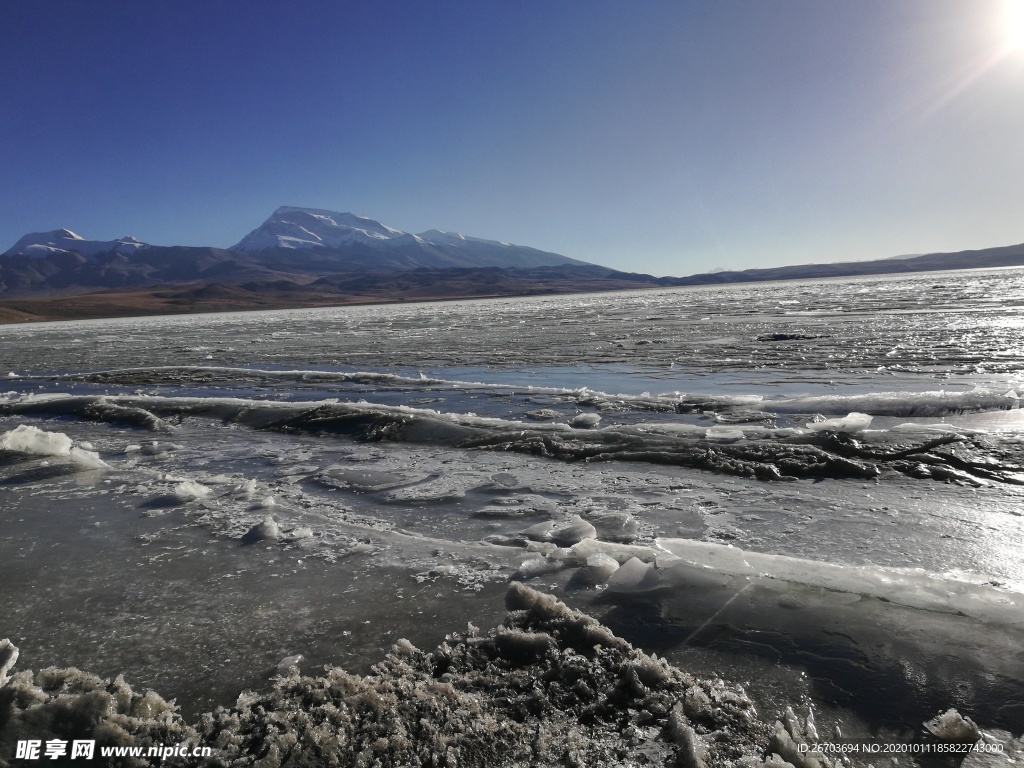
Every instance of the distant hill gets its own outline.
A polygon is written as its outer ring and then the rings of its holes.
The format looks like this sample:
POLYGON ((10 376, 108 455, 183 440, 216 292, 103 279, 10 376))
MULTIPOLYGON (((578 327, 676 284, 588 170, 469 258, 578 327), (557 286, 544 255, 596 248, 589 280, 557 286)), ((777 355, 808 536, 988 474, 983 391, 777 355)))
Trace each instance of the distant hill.
POLYGON ((938 253, 907 257, 896 257, 860 262, 843 262, 827 264, 810 264, 764 269, 753 269, 738 271, 720 271, 681 278, 665 278, 663 284, 678 285, 691 285, 858 276, 967 269, 1024 266, 1024 244, 1010 246, 946 253, 938 253))
POLYGON ((419 269, 394 272, 340 273, 302 284, 288 280, 256 280, 238 284, 227 282, 176 283, 131 289, 105 290, 60 297, 34 297, 0 300, 0 323, 45 320, 63 320, 91 318, 329 306, 355 304, 560 294, 624 290, 655 286, 649 282, 635 280, 601 267, 567 265, 524 269, 480 268, 419 269))

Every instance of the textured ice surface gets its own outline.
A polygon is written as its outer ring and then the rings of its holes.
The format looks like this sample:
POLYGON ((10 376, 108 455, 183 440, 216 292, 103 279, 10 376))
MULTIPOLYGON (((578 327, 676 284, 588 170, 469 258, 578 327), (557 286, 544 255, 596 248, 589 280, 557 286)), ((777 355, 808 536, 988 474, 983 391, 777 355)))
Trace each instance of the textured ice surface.
MULTIPOLYGON (((819 727, 812 709, 759 712, 742 687, 696 676, 631 646, 597 621, 544 594, 513 583, 505 599, 509 612, 503 624, 485 634, 470 623, 466 631, 449 634, 433 652, 424 652, 402 637, 369 675, 360 676, 331 665, 322 677, 300 676, 301 655, 290 655, 276 665, 274 686, 267 692, 242 691, 230 708, 220 708, 189 725, 172 705, 152 691, 135 692, 121 676, 112 682, 71 668, 20 672, 11 678, 0 677, 0 699, 7 702, 7 713, 0 725, 0 754, 11 754, 17 737, 96 740, 98 747, 173 744, 210 749, 202 763, 211 766, 352 765, 404 766, 445 764, 510 766, 613 765, 684 765, 693 768, 834 768, 866 763, 829 753, 830 734, 819 727)), ((1010 765, 1020 743, 1008 733, 982 733, 971 720, 950 709, 923 724, 934 741, 1002 747, 1002 762, 971 756, 965 766, 1010 765)), ((195 758, 140 759, 132 765, 195 765, 195 758)), ((8 656, 5 671, 17 661, 18 649, 5 639, 0 644, 8 656)), ((895 754, 890 763, 899 766, 905 754, 895 754)))
POLYGON ((778 706, 809 696, 848 728, 913 728, 951 706, 980 723, 1021 730, 1019 634, 1004 597, 1023 582, 1024 359, 1021 272, 994 272, 672 290, 626 294, 10 326, 0 327, 7 393, 0 395, 0 435, 37 446, 56 439, 67 454, 0 450, 0 581, 21 599, 0 604, 0 620, 34 667, 70 662, 112 678, 122 670, 180 700, 212 706, 241 682, 259 690, 281 659, 302 653, 306 671, 338 658, 364 671, 402 634, 426 648, 438 643, 437 628, 495 616, 496 595, 515 573, 600 617, 643 648, 751 683, 750 691, 778 706), (659 569, 656 538, 732 545, 759 563, 754 576, 707 563, 659 569), (251 537, 269 517, 278 536, 251 537), (569 426, 581 414, 593 429, 569 426))
MULTIPOLYGON (((576 364, 651 366, 651 376, 636 391, 655 390, 671 363, 686 371, 768 370, 772 379, 805 387, 813 381, 807 372, 820 372, 820 383, 884 369, 882 377, 905 371, 981 376, 1022 372, 1019 345, 1022 276, 1020 269, 816 281, 705 287, 598 296, 534 297, 485 302, 450 302, 421 305, 363 307, 101 321, 90 324, 59 323, 7 326, 0 331, 6 368, 17 374, 191 364, 239 367, 326 368, 337 365, 412 366, 411 377, 434 366, 558 366, 571 372, 576 364), (815 338, 765 343, 758 336, 778 332, 815 338), (36 352, 46 347, 46 359, 36 352)), ((578 369, 571 378, 577 387, 609 388, 581 380, 578 369)), ((533 383, 551 386, 552 375, 539 375, 533 383)))
MULTIPOLYGON (((204 418, 258 431, 300 432, 324 437, 371 442, 398 442, 451 448, 522 453, 556 460, 597 462, 622 461, 672 465, 764 480, 791 480, 795 478, 871 478, 894 471, 912 478, 949 481, 978 486, 993 482, 1024 486, 1024 441, 982 435, 976 430, 908 440, 902 431, 878 430, 862 443, 851 434, 863 432, 873 417, 853 413, 843 418, 808 423, 807 428, 766 429, 722 427, 701 428, 679 423, 625 423, 598 430, 578 430, 564 424, 546 424, 380 403, 327 400, 286 402, 223 397, 91 396, 52 393, 42 397, 31 395, 0 400, 0 416, 64 415, 119 424, 121 412, 143 413, 162 424, 187 418, 204 418), (116 406, 113 419, 95 407, 101 399, 105 406, 116 406)), ((341 467, 323 472, 326 482, 331 482, 331 471, 338 473, 338 482, 398 487, 426 479, 398 476, 359 479, 359 472, 341 467)))
MULTIPOLYGON (((173 707, 151 691, 136 694, 120 676, 113 683, 74 669, 47 669, 0 681, 0 696, 9 702, 0 730, 0 750, 9 755, 15 739, 28 734, 43 739, 93 739, 99 746, 148 746, 161 742, 211 748, 206 764, 218 766, 422 765, 552 766, 570 764, 729 766, 756 768, 781 765, 775 755, 793 760, 818 740, 810 713, 802 720, 788 709, 772 730, 742 688, 694 676, 631 646, 593 619, 543 594, 513 583, 506 599, 509 614, 502 625, 484 635, 475 627, 449 635, 433 653, 422 652, 406 639, 399 639, 368 677, 360 677, 333 666, 322 678, 300 677, 297 666, 302 656, 290 656, 278 664, 276 685, 269 693, 242 692, 233 707, 208 714, 193 726, 186 724, 173 707)), ((138 765, 161 764, 156 758, 138 761, 138 765)), ((170 765, 187 764, 187 759, 171 758, 170 765)), ((833 766, 827 757, 815 766, 833 766)))

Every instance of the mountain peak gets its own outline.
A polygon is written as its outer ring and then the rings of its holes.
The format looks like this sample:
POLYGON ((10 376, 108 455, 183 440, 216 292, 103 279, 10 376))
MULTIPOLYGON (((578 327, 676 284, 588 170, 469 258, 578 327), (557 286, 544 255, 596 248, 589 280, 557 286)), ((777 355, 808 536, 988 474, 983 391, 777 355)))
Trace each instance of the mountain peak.
POLYGON ((323 248, 335 248, 354 242, 386 241, 407 234, 382 224, 376 220, 350 213, 330 211, 322 209, 287 206, 281 206, 259 227, 251 232, 231 249, 246 252, 254 252, 276 248, 309 250, 323 248))
POLYGON ((497 241, 470 237, 460 233, 434 229, 414 234, 390 227, 374 219, 351 213, 295 206, 281 206, 263 223, 229 250, 270 254, 284 250, 316 254, 319 260, 333 260, 347 268, 379 270, 421 268, 462 267, 531 267, 585 263, 559 255, 497 241))
POLYGON ((34 258, 40 258, 61 253, 78 255, 90 259, 98 254, 113 251, 124 254, 131 253, 147 245, 131 236, 111 241, 98 241, 88 240, 68 229, 63 228, 50 231, 27 234, 0 256, 26 256, 34 258))

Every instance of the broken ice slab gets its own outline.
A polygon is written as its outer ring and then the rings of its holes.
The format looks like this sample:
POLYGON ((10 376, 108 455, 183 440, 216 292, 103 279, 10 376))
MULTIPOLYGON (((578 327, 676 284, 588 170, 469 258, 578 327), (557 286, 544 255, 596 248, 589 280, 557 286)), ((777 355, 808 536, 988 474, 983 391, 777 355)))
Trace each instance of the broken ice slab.
POLYGON ((658 538, 655 545, 663 551, 658 558, 658 568, 676 576, 677 581, 684 584, 694 571, 755 579, 762 578, 822 588, 835 592, 876 598, 907 607, 936 612, 969 616, 986 622, 1024 628, 1024 592, 994 586, 987 577, 975 574, 937 574, 918 568, 896 568, 871 565, 852 566, 808 560, 788 556, 747 551, 728 545, 684 539, 658 538))

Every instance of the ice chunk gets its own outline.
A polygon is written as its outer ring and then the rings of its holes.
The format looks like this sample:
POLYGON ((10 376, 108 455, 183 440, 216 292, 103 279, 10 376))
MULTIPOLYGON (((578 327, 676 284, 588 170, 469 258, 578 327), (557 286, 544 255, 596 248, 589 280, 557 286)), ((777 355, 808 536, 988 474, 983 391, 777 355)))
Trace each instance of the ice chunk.
POLYGON ((670 716, 667 731, 670 736, 679 748, 676 764, 690 768, 706 768, 709 764, 709 752, 706 742, 687 722, 681 711, 680 704, 676 705, 670 716))
POLYGON ((19 649, 7 638, 0 640, 0 689, 4 686, 10 678, 7 673, 11 670, 17 661, 19 654, 19 649))
POLYGON ((483 518, 513 518, 536 515, 537 510, 531 507, 522 506, 510 504, 492 504, 477 510, 472 513, 472 517, 483 518))
POLYGON ((548 540, 555 525, 554 521, 547 521, 536 524, 525 529, 520 532, 521 535, 533 541, 544 541, 548 540))
POLYGON ((540 557, 524 561, 520 566, 518 572, 522 577, 528 579, 540 575, 560 570, 564 567, 564 564, 555 559, 540 557))
POLYGON ((924 727, 934 736, 941 741, 946 742, 969 743, 973 744, 981 738, 981 732, 977 725, 969 718, 964 718, 956 709, 952 708, 924 723, 924 727))
POLYGON ((656 568, 652 565, 643 562, 637 558, 632 558, 613 572, 608 581, 609 589, 615 592, 626 593, 634 593, 649 592, 664 586, 656 568))
POLYGON ((705 435, 706 439, 713 440, 729 440, 742 439, 744 436, 744 432, 741 428, 718 426, 707 428, 705 435))
POLYGON ((530 411, 525 414, 526 418, 533 420, 541 421, 557 419, 562 415, 559 412, 552 409, 544 408, 530 411))
POLYGON ((261 522, 251 528, 243 537, 243 542, 247 543, 269 539, 277 539, 281 533, 279 525, 275 520, 272 515, 267 515, 261 522))
POLYGON ((597 553, 590 556, 586 559, 587 572, 594 584, 601 584, 607 582, 610 577, 620 568, 619 563, 609 555, 602 553, 597 553))
POLYGON ((36 427, 27 425, 20 425, 13 430, 7 432, 0 436, 0 449, 34 455, 47 456, 65 456, 70 453, 73 443, 72 439, 63 433, 47 432, 36 427))
POLYGON ((549 538, 558 544, 567 546, 575 544, 583 540, 596 538, 597 532, 594 526, 575 514, 567 523, 553 528, 549 534, 549 538))
POLYGON ((185 447, 181 444, 168 442, 151 441, 150 443, 140 447, 140 452, 144 455, 155 456, 183 449, 185 447))
POLYGON ((1024 626, 1024 593, 993 586, 990 578, 979 574, 936 574, 917 568, 899 568, 870 565, 848 566, 793 557, 747 551, 727 545, 683 539, 658 539, 655 544, 662 550, 657 562, 666 578, 681 584, 693 584, 705 573, 712 583, 732 577, 766 578, 817 587, 837 592, 876 598, 907 607, 952 614, 963 614, 983 621, 1014 626, 1024 626))
POLYGON ((568 553, 577 563, 582 564, 592 555, 599 553, 607 554, 621 564, 634 557, 644 562, 653 563, 658 559, 658 552, 651 547, 602 541, 597 539, 589 538, 583 540, 569 548, 568 553))
POLYGON ((872 416, 862 413, 852 412, 845 417, 807 423, 806 427, 813 431, 834 431, 852 433, 862 431, 868 428, 872 421, 872 416))
POLYGON ((792 707, 787 707, 782 719, 776 722, 774 732, 768 746, 773 758, 779 758, 781 762, 767 762, 765 766, 791 766, 795 768, 821 768, 834 765, 824 761, 813 755, 809 754, 811 745, 817 744, 818 738, 812 712, 808 710, 806 718, 802 718, 795 713, 792 707))
POLYGON ((313 536, 313 530, 308 527, 297 527, 286 534, 291 538, 296 540, 310 538, 313 536))
POLYGON ((601 420, 601 415, 590 413, 580 413, 569 421, 569 425, 576 428, 585 429, 589 429, 596 428, 601 420))
POLYGON ((92 469, 111 469, 110 465, 100 459, 98 453, 94 451, 85 450, 78 447, 72 447, 69 453, 69 457, 77 464, 92 469))
POLYGON ((238 498, 247 499, 251 499, 257 491, 257 481, 254 479, 249 479, 235 486, 232 490, 232 495, 238 498))
POLYGON ((174 489, 174 494, 181 502, 188 502, 202 499, 208 496, 211 492, 210 488, 195 481, 191 480, 184 480, 176 485, 174 489))
POLYGON ((392 647, 392 652, 400 656, 411 656, 419 651, 412 642, 405 638, 400 638, 392 647))
POLYGON ((110 469, 109 465, 101 459, 96 452, 79 447, 74 447, 72 439, 63 433, 49 432, 27 425, 20 425, 13 430, 7 432, 0 436, 0 450, 7 450, 37 456, 57 456, 70 458, 73 462, 86 468, 97 469, 110 469))
POLYGON ((299 666, 305 657, 301 654, 294 654, 286 657, 279 662, 276 669, 277 675, 284 676, 297 675, 299 672, 299 666))
POLYGON ((548 555, 559 549, 554 543, 543 541, 526 541, 525 551, 539 553, 544 555, 548 555))
POLYGON ((678 560, 730 575, 753 576, 759 574, 747 561, 747 553, 742 549, 728 545, 684 539, 659 539, 654 542, 668 554, 659 555, 658 564, 663 568, 672 567, 678 560))
POLYGON ((639 526, 636 519, 626 512, 596 511, 588 514, 587 519, 597 530, 598 538, 609 541, 628 543, 636 539, 639 534, 639 526))

